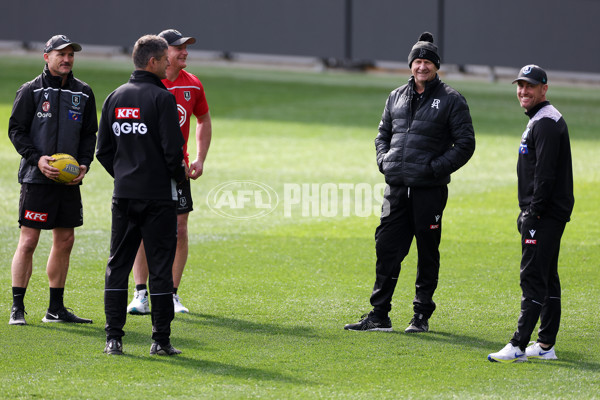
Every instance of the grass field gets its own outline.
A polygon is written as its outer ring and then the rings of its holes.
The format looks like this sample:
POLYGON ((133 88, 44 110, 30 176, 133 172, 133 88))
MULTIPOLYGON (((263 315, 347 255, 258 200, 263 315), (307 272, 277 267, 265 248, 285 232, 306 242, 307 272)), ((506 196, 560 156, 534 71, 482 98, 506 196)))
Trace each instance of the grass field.
MULTIPOLYGON (((560 272, 563 286, 563 320, 556 348, 559 361, 504 365, 487 362, 486 355, 505 346, 516 326, 520 300, 515 163, 520 136, 527 121, 519 106, 511 83, 449 82, 465 96, 471 108, 478 146, 472 160, 452 178, 443 234, 440 284, 435 296, 438 308, 430 322, 431 333, 410 336, 402 332, 412 315, 416 258, 414 248, 404 262, 391 312, 395 333, 362 333, 343 331, 343 325, 355 321, 369 309, 369 297, 374 279, 374 233, 379 215, 343 215, 346 200, 337 197, 337 215, 327 216, 319 206, 308 216, 295 207, 288 216, 284 209, 285 189, 290 185, 365 184, 372 187, 384 181, 376 168, 373 141, 387 93, 407 80, 405 76, 382 76, 347 73, 318 73, 190 66, 204 83, 211 109, 214 136, 204 174, 192 187, 196 207, 190 218, 190 255, 179 294, 192 313, 175 316, 172 343, 184 352, 180 357, 149 357, 151 327, 149 316, 130 316, 127 323, 123 357, 104 356, 103 278, 109 248, 111 179, 96 162, 83 184, 85 225, 77 230, 65 298, 66 305, 95 323, 87 326, 51 325, 40 322, 49 301, 45 265, 52 237, 44 233, 34 259, 34 272, 25 298, 28 326, 8 326, 11 297, 10 263, 18 240, 17 215, 19 186, 16 180, 19 157, 5 134, 0 137, 0 182, 4 190, 0 228, 1 235, 0 306, 5 319, 0 325, 0 398, 12 399, 323 398, 516 398, 600 398, 600 302, 600 228, 597 222, 600 176, 600 94, 599 90, 551 85, 548 96, 569 123, 575 176, 575 211, 562 240, 560 272), (206 201, 209 191, 222 183, 237 180, 259 182, 272 188, 281 200, 275 211, 259 219, 226 218, 211 211, 206 201)), ((41 72, 42 58, 4 58, 0 59, 0 126, 6 133, 14 94, 21 83, 41 72)), ((127 79, 132 69, 128 62, 77 59, 75 73, 94 88, 99 110, 106 95, 127 79)))

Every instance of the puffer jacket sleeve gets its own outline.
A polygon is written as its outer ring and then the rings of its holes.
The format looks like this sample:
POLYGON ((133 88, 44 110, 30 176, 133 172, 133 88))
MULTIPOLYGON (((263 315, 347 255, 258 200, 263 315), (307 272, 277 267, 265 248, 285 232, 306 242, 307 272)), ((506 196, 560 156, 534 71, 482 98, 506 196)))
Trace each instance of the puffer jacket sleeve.
POLYGON ((383 173, 383 160, 390 148, 390 144, 393 133, 392 130, 392 121, 390 109, 392 102, 391 102, 394 92, 392 92, 388 98, 382 115, 378 130, 379 132, 375 139, 376 154, 376 158, 379 171, 383 173))
POLYGON ((474 131, 468 105, 464 97, 456 92, 455 97, 449 119, 449 131, 451 138, 453 144, 440 156, 431 161, 431 165, 435 178, 449 175, 456 171, 468 162, 475 150, 475 140, 474 131))

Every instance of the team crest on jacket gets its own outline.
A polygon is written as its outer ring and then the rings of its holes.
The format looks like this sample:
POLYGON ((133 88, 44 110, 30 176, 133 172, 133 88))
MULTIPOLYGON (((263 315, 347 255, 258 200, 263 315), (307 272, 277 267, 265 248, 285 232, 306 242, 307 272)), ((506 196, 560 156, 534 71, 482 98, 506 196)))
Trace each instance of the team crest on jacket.
POLYGON ((184 91, 183 94, 184 94, 184 98, 186 101, 190 101, 191 99, 191 91, 184 91))
POLYGON ((528 146, 526 142, 529 135, 529 128, 527 128, 522 135, 522 138, 521 143, 519 149, 519 154, 528 154, 528 146))
POLYGON ((434 99, 431 105, 431 108, 434 108, 439 110, 440 99, 434 99))
POLYGON ((80 95, 72 95, 72 104, 76 107, 78 107, 80 105, 81 97, 80 95))

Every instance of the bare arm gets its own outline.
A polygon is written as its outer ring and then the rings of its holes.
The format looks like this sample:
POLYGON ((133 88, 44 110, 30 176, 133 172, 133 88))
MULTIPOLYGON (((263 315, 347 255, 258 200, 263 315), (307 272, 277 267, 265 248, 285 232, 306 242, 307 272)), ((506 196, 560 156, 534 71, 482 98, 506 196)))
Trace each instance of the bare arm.
POLYGON ((210 114, 209 112, 197 118, 196 135, 197 157, 190 165, 188 176, 193 179, 196 179, 203 174, 204 164, 210 146, 212 135, 212 126, 210 114))

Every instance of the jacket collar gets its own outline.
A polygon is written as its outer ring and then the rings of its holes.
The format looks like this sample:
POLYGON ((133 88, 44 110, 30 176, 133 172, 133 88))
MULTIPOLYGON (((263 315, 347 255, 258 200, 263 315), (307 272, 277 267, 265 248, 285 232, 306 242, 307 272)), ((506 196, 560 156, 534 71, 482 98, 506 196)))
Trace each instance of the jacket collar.
MULTIPOLYGON (((426 82, 425 87, 425 91, 424 89, 423 95, 426 95, 434 89, 441 81, 438 74, 437 73, 435 77, 433 80, 426 82)), ((415 91, 414 76, 411 76, 408 82, 409 84, 411 94, 416 93, 415 91)))
POLYGON ((158 76, 150 72, 143 70, 134 70, 131 75, 129 81, 133 83, 138 82, 145 82, 154 84, 166 90, 166 88, 158 76))
MULTIPOLYGON (((48 86, 55 88, 59 88, 63 87, 62 84, 62 76, 55 76, 50 73, 47 63, 44 67, 42 75, 48 84, 48 86)), ((71 82, 74 78, 72 71, 69 73, 64 87, 69 87, 71 82)))
POLYGON ((537 105, 530 110, 525 112, 525 113, 530 119, 537 114, 538 111, 542 108, 550 104, 550 102, 548 101, 544 101, 537 104, 537 105))

